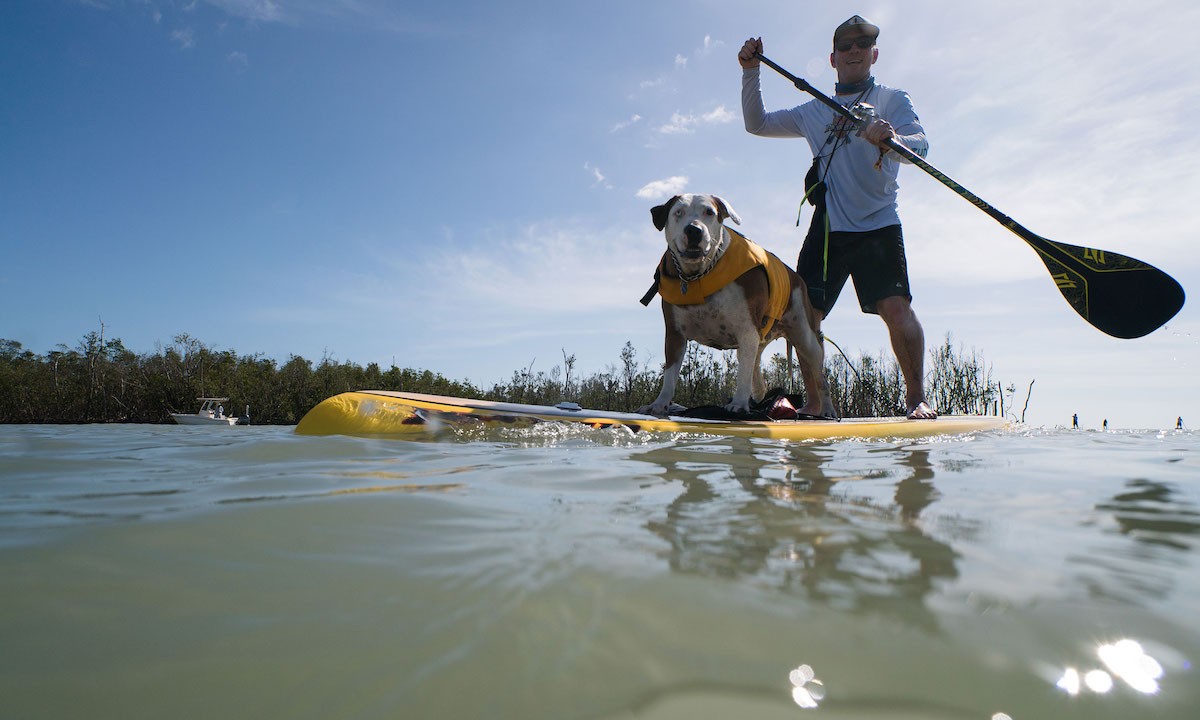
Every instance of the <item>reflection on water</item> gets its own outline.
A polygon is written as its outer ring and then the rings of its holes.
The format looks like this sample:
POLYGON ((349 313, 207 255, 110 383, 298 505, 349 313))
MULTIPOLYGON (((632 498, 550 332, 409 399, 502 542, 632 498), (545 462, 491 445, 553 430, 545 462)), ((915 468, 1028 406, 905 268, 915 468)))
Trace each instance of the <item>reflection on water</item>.
MULTIPOLYGON (((667 542, 666 563, 673 572, 751 582, 860 617, 874 615, 891 617, 936 634, 946 632, 940 614, 927 600, 960 577, 961 547, 988 542, 986 517, 939 512, 936 506, 944 497, 937 484, 959 479, 956 473, 980 469, 970 460, 948 459, 929 446, 854 447, 848 459, 845 446, 800 445, 764 447, 751 440, 650 448, 636 457, 662 468, 663 476, 680 485, 679 494, 645 527, 667 542), (871 459, 886 457, 877 467, 871 459)), ((1080 578, 1093 598, 1119 599, 1135 606, 1147 597, 1163 598, 1171 594, 1175 568, 1190 564, 1191 537, 1200 532, 1195 506, 1170 483, 1138 479, 1127 481, 1124 491, 1092 506, 1096 514, 1082 521, 1089 526, 1110 512, 1120 536, 1134 540, 1081 555, 1068 552, 1064 560, 1105 568, 1105 578, 1080 578)), ((1069 695, 1110 695, 1118 685, 1141 695, 1158 695, 1166 671, 1136 640, 1128 639, 1098 645, 1092 667, 1066 667, 1053 684, 1069 695)), ((822 707, 826 687, 807 663, 790 672, 792 701, 803 709, 822 707)))
POLYGON ((1195 552, 1200 531, 1200 446, 1189 436, 1012 433, 938 440, 797 443, 621 433, 541 427, 403 442, 366 438, 296 438, 286 429, 255 428, 219 436, 138 427, 0 428, 0 703, 14 717, 131 717, 247 717, 265 706, 286 717, 639 718, 793 718, 813 710, 831 718, 1189 718, 1200 704, 1200 686, 1189 662, 1200 653, 1200 569, 1195 552), (180 698, 204 698, 203 709, 181 707, 180 698))
POLYGON ((818 707, 819 703, 825 696, 825 690, 822 681, 816 678, 813 669, 808 665, 801 665, 789 673, 789 679, 793 686, 792 693, 793 701, 802 708, 810 709, 818 707))
POLYGON ((1104 528, 1127 542, 1092 545, 1087 552, 1072 556, 1071 561, 1077 567, 1079 581, 1093 597, 1138 604, 1166 597, 1177 580, 1172 568, 1181 566, 1195 546, 1195 536, 1200 534, 1200 514, 1195 503, 1186 498, 1175 483, 1138 478, 1126 481, 1123 491, 1095 505, 1095 510, 1105 522, 1104 528))
POLYGON ((1157 694, 1160 689, 1159 681, 1164 675, 1163 666, 1158 660, 1146 653, 1141 644, 1131 639, 1124 639, 1114 643, 1100 645, 1095 653, 1108 670, 1098 668, 1087 671, 1081 676, 1075 667, 1068 667, 1061 678, 1057 681, 1056 686, 1073 696, 1077 695, 1085 688, 1097 694, 1106 694, 1114 688, 1113 676, 1122 680, 1133 690, 1148 695, 1157 694))
POLYGON ((1195 506, 1184 498, 1173 484, 1139 478, 1128 482, 1127 491, 1115 495, 1111 501, 1098 504, 1097 509, 1112 512, 1121 533, 1129 536, 1140 542, 1161 545, 1178 550, 1190 550, 1195 546, 1190 536, 1200 534, 1200 515, 1195 506))
POLYGON ((1148 694, 1153 694, 1159 691, 1158 681, 1163 675, 1163 669, 1160 663, 1145 652, 1140 644, 1130 639, 1125 639, 1113 644, 1101 645, 1096 652, 1112 674, 1120 678, 1136 691, 1148 694))
POLYGON ((659 518, 649 522, 646 527, 669 543, 668 565, 677 572, 744 578, 849 611, 898 615, 931 629, 938 623, 922 602, 937 582, 957 577, 955 549, 923 531, 920 516, 938 497, 928 450, 919 447, 891 449, 886 469, 848 474, 836 470, 838 456, 831 447, 801 446, 762 448, 748 441, 734 444, 655 448, 639 454, 638 459, 655 463, 684 488, 659 518), (895 484, 890 503, 854 494, 853 481, 885 477, 895 484))

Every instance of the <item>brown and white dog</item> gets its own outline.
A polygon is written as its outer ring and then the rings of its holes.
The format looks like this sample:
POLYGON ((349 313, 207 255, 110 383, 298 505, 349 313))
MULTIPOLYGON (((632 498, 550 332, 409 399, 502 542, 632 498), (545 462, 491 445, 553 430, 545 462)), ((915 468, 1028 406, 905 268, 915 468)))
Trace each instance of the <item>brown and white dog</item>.
MULTIPOLYGON (((653 404, 641 408, 641 412, 661 416, 668 415, 689 339, 715 349, 737 349, 738 367, 736 391, 727 409, 736 413, 748 413, 752 396, 761 400, 766 390, 760 367, 762 350, 772 341, 784 336, 797 349, 805 388, 805 405, 799 412, 816 416, 837 416, 823 370, 823 347, 818 338, 816 319, 804 282, 792 269, 783 266, 790 284, 790 297, 781 316, 764 337, 760 331, 767 317, 769 292, 768 273, 763 267, 754 267, 696 304, 673 304, 664 297, 662 304, 665 326, 665 368, 661 392, 653 404)), ((661 276, 695 283, 714 267, 731 242, 731 233, 722 223, 727 218, 740 225, 740 218, 722 198, 713 195, 687 194, 673 197, 669 202, 651 209, 655 228, 664 231, 668 249, 662 261, 661 276)))

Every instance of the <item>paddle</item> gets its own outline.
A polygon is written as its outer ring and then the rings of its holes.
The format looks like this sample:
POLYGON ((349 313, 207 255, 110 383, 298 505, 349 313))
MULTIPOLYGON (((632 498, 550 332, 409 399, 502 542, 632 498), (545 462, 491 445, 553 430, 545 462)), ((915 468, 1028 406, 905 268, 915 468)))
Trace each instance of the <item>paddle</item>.
MULTIPOLYGON (((990 216, 1026 242, 1037 252, 1067 303, 1084 319, 1102 332, 1117 338, 1137 338, 1154 331, 1174 316, 1184 304, 1185 294, 1179 283, 1162 271, 1142 261, 1115 253, 1052 241, 1034 234, 963 187, 894 139, 888 139, 887 146, 990 216)), ((804 80, 793 75, 761 54, 755 53, 758 59, 791 81, 795 86, 855 123, 862 123, 861 118, 819 91, 804 80)))

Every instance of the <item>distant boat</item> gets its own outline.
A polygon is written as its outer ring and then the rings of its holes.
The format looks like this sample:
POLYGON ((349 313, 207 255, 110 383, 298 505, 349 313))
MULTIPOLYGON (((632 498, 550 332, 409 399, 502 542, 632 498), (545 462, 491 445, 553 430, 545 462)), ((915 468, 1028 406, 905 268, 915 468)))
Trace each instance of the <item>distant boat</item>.
POLYGON ((200 409, 194 414, 170 413, 177 424, 188 425, 208 425, 231 426, 239 424, 249 424, 248 413, 246 418, 241 418, 226 416, 222 403, 228 402, 230 398, 196 398, 202 402, 200 409))

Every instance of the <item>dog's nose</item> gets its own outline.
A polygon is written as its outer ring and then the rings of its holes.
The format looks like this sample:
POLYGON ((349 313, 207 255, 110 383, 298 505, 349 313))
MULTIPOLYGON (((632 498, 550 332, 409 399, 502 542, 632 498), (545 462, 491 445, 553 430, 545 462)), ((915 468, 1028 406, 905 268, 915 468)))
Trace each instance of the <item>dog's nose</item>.
POLYGON ((704 232, 702 228, 696 225, 688 225, 684 230, 684 234, 688 242, 689 246, 698 246, 704 238, 704 232))

